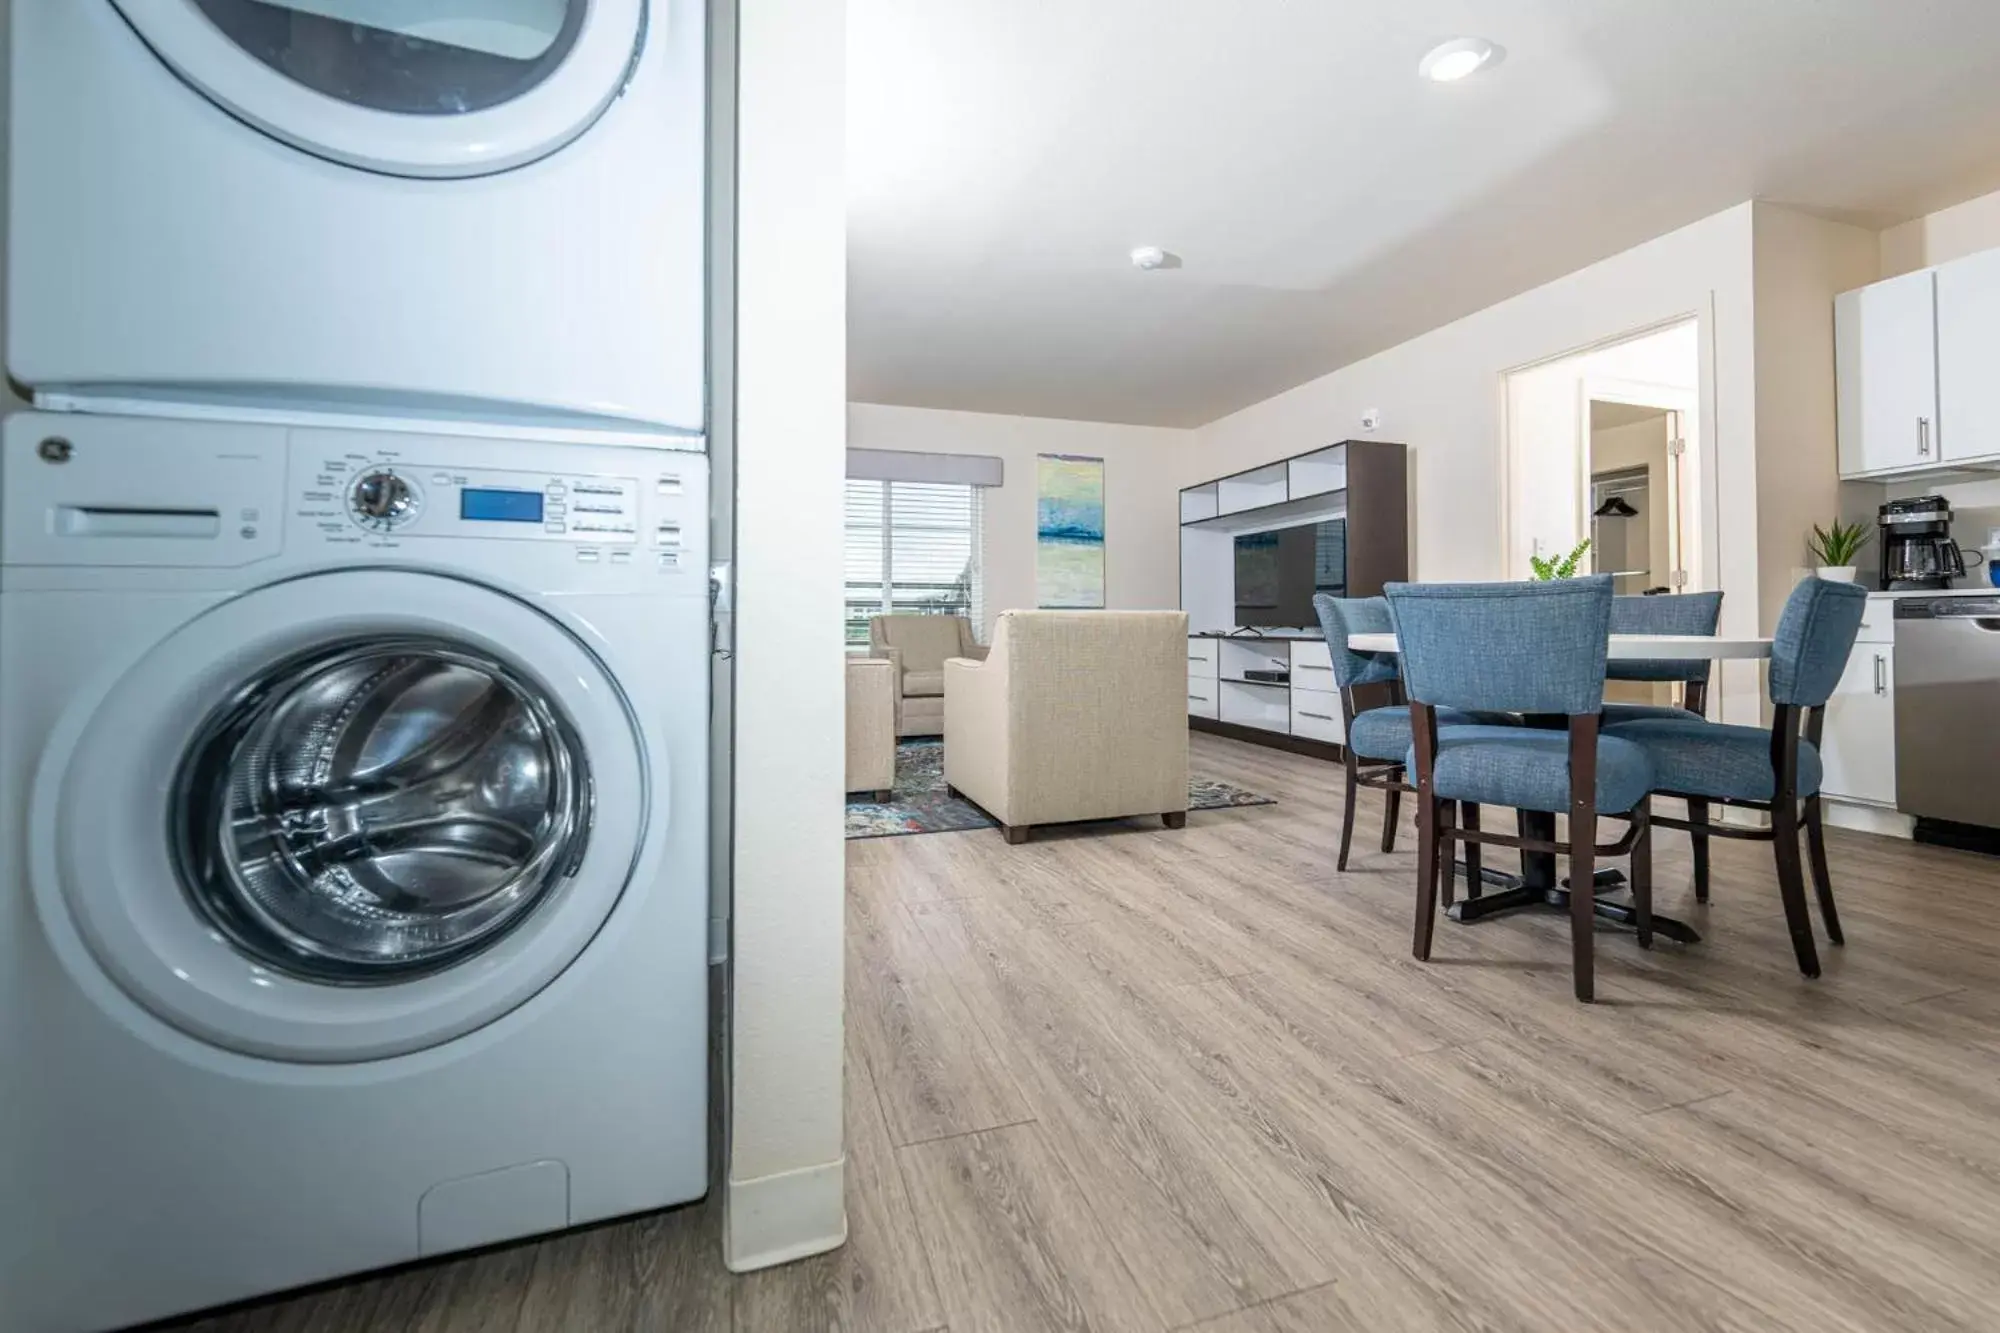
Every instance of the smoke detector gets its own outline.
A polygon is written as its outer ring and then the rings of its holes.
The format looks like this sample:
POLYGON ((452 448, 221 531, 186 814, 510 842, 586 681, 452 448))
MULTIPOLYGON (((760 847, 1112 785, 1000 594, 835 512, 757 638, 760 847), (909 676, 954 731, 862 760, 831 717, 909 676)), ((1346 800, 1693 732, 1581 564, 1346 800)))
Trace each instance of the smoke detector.
POLYGON ((1130 260, 1133 266, 1143 271, 1154 271, 1164 269, 1177 269, 1183 265, 1180 257, 1160 247, 1151 245, 1137 247, 1130 252, 1130 260))

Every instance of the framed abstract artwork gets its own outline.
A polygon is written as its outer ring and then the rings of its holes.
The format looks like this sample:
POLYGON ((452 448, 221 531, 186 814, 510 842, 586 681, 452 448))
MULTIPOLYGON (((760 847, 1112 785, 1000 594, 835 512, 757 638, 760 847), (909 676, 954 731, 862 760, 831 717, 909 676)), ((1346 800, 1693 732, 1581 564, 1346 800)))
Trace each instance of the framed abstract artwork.
POLYGON ((1038 607, 1057 609, 1102 609, 1105 605, 1105 496, 1104 463, 1101 458, 1042 453, 1037 459, 1037 523, 1036 574, 1038 607))

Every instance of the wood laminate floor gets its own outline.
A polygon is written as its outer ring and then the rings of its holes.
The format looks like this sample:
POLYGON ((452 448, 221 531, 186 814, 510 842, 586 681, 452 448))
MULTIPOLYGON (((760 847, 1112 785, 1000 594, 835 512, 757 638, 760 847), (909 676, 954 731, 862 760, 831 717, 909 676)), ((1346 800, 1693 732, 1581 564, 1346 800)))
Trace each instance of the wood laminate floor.
POLYGON ((1599 929, 1597 1006, 1571 1000, 1566 920, 1550 913, 1440 929, 1432 964, 1409 957, 1414 838, 1379 853, 1380 795, 1365 792, 1353 870, 1333 873, 1340 772, 1322 763, 1197 734, 1197 769, 1280 798, 1278 806, 1199 813, 1178 833, 1139 823, 1057 831, 1012 849, 992 830, 848 843, 849 1243, 841 1252, 740 1279, 721 1269, 713 1204, 373 1279, 207 1320, 206 1333, 326 1330, 856 1330, 862 1333, 1198 1329, 1210 1333, 1430 1330, 1992 1330, 2000 1327, 2000 861, 1830 830, 1830 849, 1848 940, 1815 984, 1794 972, 1766 845, 1717 842, 1713 905, 1693 904, 1685 837, 1658 835, 1658 909, 1696 923, 1706 943, 1641 952, 1626 931, 1599 929))

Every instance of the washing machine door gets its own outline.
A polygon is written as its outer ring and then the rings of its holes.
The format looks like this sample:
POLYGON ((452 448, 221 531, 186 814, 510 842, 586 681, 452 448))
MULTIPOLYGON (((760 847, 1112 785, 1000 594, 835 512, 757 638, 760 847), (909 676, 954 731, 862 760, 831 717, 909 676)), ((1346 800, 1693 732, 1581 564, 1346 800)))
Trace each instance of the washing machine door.
POLYGON ((520 166, 556 151, 589 128, 620 92, 645 40, 648 0, 111 0, 146 44, 188 84, 248 124, 307 152, 367 170, 418 177, 471 177, 520 166))
POLYGON ((444 1043, 511 1012, 557 979, 601 931, 633 877, 662 773, 646 762, 642 734, 605 666, 560 624, 505 594, 449 577, 398 571, 356 571, 303 578, 238 597, 185 626, 125 671, 69 742, 50 748, 34 828, 53 831, 34 857, 41 904, 70 922, 102 974, 156 1017, 205 1042, 247 1054, 312 1063, 378 1059, 444 1043))

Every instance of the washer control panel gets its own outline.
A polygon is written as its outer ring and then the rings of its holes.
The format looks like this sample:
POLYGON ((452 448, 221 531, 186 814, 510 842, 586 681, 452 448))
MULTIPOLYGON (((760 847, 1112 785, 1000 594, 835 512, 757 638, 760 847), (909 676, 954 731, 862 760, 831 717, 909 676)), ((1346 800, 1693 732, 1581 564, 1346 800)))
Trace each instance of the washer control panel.
MULTIPOLYGON (((362 539, 453 536, 528 539, 612 547, 648 544, 677 549, 681 544, 680 515, 659 514, 642 529, 642 482, 636 477, 441 466, 407 458, 353 453, 316 459, 315 474, 299 492, 298 517, 312 521, 330 538, 343 530, 362 539)), ((685 489, 682 477, 670 472, 656 478, 654 487, 662 497, 678 497, 685 489)))

